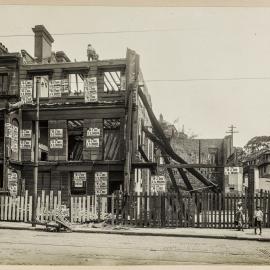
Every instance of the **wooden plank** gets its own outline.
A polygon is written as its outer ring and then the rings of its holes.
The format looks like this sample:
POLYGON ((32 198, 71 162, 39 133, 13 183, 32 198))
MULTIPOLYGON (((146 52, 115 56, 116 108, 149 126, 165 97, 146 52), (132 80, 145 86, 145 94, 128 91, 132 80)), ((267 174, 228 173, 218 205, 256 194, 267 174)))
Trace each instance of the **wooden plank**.
POLYGON ((267 211, 267 222, 268 226, 266 227, 270 228, 270 193, 268 190, 267 197, 268 202, 267 206, 268 204, 267 211))
POLYGON ((0 220, 4 220, 4 209, 5 197, 3 196, 2 195, 0 200, 1 204, 1 208, 0 206, 1 211, 0 220))
POLYGON ((90 198, 89 194, 86 198, 86 221, 90 221, 90 210, 91 212, 90 207, 90 198))
POLYGON ((29 209, 28 213, 29 213, 28 217, 28 221, 31 221, 32 219, 32 196, 29 196, 29 202, 28 209, 29 209))
POLYGON ((78 220, 81 224, 82 220, 82 199, 83 198, 79 197, 78 206, 78 208, 79 220, 78 220))
POLYGON ((4 220, 7 220, 8 218, 8 196, 5 196, 5 205, 4 216, 4 220))
POLYGON ((25 197, 21 196, 20 207, 20 221, 23 221, 24 219, 24 198, 25 197))
POLYGON ((62 202, 61 201, 61 190, 59 190, 57 196, 57 201, 58 207, 61 207, 62 202))
POLYGON ((8 196, 8 221, 11 221, 11 217, 12 205, 12 197, 10 196, 8 196))
POLYGON ((210 219, 210 223, 212 224, 210 226, 212 229, 213 225, 213 194, 211 191, 209 201, 210 219))
POLYGON ((49 217, 49 195, 45 195, 45 220, 48 221, 49 217))
POLYGON ((53 213, 52 220, 56 220, 56 213, 58 212, 57 201, 57 196, 54 196, 53 199, 54 200, 53 203, 53 213))
POLYGON ((53 206, 53 190, 50 190, 49 197, 49 220, 52 221, 53 217, 53 211, 54 213, 53 209, 54 211, 53 206))
POLYGON ((46 191, 42 190, 41 201, 41 222, 44 222, 45 216, 45 192, 46 191))
POLYGON ((11 220, 14 221, 15 219, 15 198, 14 197, 10 197, 11 203, 11 209, 12 207, 11 214, 11 220))
POLYGON ((75 197, 71 196, 70 201, 70 222, 73 223, 74 221, 74 198, 75 197))
POLYGON ((25 193, 24 202, 24 222, 28 221, 27 220, 28 214, 27 216, 28 211, 27 206, 28 208, 28 192, 26 189, 25 193))
MULTIPOLYGON (((235 220, 236 206, 238 199, 239 198, 235 195, 234 194, 233 202, 232 213, 233 211, 233 216, 232 225, 234 229, 235 227, 235 220)), ((244 207, 244 202, 242 198, 241 200, 243 204, 244 207)), ((243 221, 243 227, 244 225, 244 219, 243 221)), ((243 213, 244 215, 244 210, 243 213)))
POLYGON ((16 216, 15 220, 18 221, 19 221, 20 207, 20 197, 19 195, 16 199, 16 216))
POLYGON ((86 217, 86 199, 85 195, 82 199, 82 222, 85 223, 86 217))
POLYGON ((219 219, 218 224, 218 228, 220 228, 221 230, 222 226, 222 193, 218 193, 218 215, 219 219))
POLYGON ((40 206, 41 201, 40 203, 41 199, 40 196, 38 196, 37 201, 37 222, 38 220, 40 223, 41 219, 40 216, 41 218, 41 208, 40 210, 41 204, 40 206))
POLYGON ((233 193, 230 197, 229 203, 230 213, 230 218, 229 227, 232 228, 233 228, 233 222, 232 224, 233 216, 233 206, 232 208, 233 204, 233 193))

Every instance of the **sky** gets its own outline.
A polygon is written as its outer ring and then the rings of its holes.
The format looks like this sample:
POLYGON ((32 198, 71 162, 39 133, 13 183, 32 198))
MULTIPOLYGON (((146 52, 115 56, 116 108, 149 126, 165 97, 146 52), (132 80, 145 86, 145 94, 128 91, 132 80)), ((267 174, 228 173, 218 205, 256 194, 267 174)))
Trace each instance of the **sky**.
MULTIPOLYGON (((64 50, 71 60, 85 61, 87 44, 91 43, 102 59, 124 58, 128 47, 135 50, 140 56, 140 64, 152 101, 154 111, 157 117, 161 112, 166 120, 172 122, 179 119, 175 124, 181 130, 184 124, 185 132, 197 134, 199 138, 223 138, 232 123, 240 133, 235 134, 234 140, 235 146, 243 146, 254 136, 270 135, 270 8, 145 8, 93 7, 43 6, 0 6, 0 36, 11 35, 33 35, 32 29, 35 25, 43 24, 51 34, 58 33, 81 33, 126 31, 112 34, 105 33, 82 35, 53 35, 55 41, 53 45, 53 51, 64 50), (139 30, 154 30, 156 31, 135 32, 139 30)), ((0 37, 0 40, 12 53, 24 49, 34 56, 34 36, 21 37, 0 37)))

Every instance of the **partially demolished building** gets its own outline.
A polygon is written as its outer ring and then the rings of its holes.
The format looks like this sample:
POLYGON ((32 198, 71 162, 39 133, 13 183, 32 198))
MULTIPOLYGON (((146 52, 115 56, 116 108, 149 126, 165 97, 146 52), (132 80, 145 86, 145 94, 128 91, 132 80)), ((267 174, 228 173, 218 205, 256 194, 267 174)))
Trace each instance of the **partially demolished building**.
POLYGON ((35 136, 38 136, 38 181, 37 185, 38 193, 42 190, 62 191, 62 200, 68 202, 71 195, 111 194, 115 190, 135 191, 139 192, 144 191, 149 187, 151 172, 155 166, 153 159, 153 143, 142 135, 141 125, 149 126, 149 120, 138 100, 137 87, 141 88, 151 105, 150 98, 145 87, 139 65, 139 57, 133 50, 127 49, 126 59, 99 60, 80 62, 72 62, 64 52, 52 52, 53 38, 43 25, 37 25, 33 30, 35 37, 35 54, 34 58, 24 50, 19 53, 11 54, 1 44, 0 53, 0 178, 0 187, 2 192, 21 194, 26 190, 31 194, 34 186, 33 168, 34 164, 35 136), (39 131, 35 129, 37 122, 39 131))

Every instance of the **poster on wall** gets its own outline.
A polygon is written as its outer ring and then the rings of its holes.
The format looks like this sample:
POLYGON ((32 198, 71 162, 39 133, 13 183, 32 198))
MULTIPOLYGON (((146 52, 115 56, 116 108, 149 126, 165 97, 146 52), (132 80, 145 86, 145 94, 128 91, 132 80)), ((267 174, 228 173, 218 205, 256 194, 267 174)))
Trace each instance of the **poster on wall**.
POLYGON ((32 137, 32 130, 30 129, 22 129, 20 132, 20 138, 23 139, 31 139, 32 137))
POLYGON ((18 177, 17 173, 10 170, 8 170, 8 189, 10 193, 11 196, 15 196, 17 195, 18 187, 18 177))
POLYGON ((152 193, 156 193, 165 192, 166 188, 166 181, 165 176, 151 176, 151 191, 152 193))
POLYGON ((33 81, 31 80, 21 80, 20 85, 20 93, 21 101, 24 103, 32 103, 33 97, 33 81))
POLYGON ((62 138, 63 136, 63 129, 50 129, 50 137, 53 138, 62 138))
POLYGON ((74 187, 83 187, 83 184, 86 180, 86 172, 74 172, 73 179, 74 183, 74 187))
POLYGON ((11 123, 5 123, 5 137, 8 138, 12 138, 12 127, 11 123))
POLYGON ((31 144, 32 144, 31 140, 20 140, 20 148, 23 149, 29 149, 27 150, 31 149, 31 144))
POLYGON ((97 78, 95 77, 91 77, 89 78, 85 78, 84 81, 84 88, 85 98, 85 102, 96 102, 98 101, 97 88, 97 78))
POLYGON ((108 172, 96 172, 95 175, 95 194, 98 195, 107 195, 108 191, 108 172))
POLYGON ((62 81, 60 80, 52 80, 50 81, 49 82, 49 97, 53 98, 54 97, 61 97, 61 95, 62 81))
POLYGON ((86 141, 86 148, 98 148, 99 146, 99 138, 94 138, 90 139, 92 138, 87 138, 86 141))
POLYGON ((68 94, 69 92, 69 83, 68 79, 62 79, 61 82, 62 93, 68 94))
POLYGON ((50 148, 53 149, 62 149, 63 147, 63 139, 51 139, 50 142, 50 148))
POLYGON ((96 136, 100 136, 101 132, 99 128, 88 128, 87 131, 87 136, 86 134, 87 137, 96 136))
POLYGON ((224 170, 224 175, 237 174, 241 173, 240 172, 240 168, 238 167, 225 167, 224 170))

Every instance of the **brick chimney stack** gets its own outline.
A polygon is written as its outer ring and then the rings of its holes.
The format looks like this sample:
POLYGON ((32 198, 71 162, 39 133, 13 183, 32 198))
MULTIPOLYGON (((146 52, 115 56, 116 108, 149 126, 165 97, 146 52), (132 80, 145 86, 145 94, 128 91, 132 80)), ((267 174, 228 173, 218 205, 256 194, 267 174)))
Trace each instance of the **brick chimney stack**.
POLYGON ((49 58, 51 57, 52 49, 52 44, 54 41, 53 37, 51 35, 43 25, 37 25, 33 28, 32 29, 35 35, 35 47, 34 54, 38 61, 38 62, 42 62, 43 59, 49 58))

